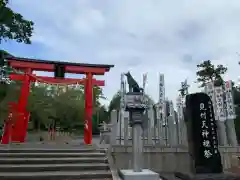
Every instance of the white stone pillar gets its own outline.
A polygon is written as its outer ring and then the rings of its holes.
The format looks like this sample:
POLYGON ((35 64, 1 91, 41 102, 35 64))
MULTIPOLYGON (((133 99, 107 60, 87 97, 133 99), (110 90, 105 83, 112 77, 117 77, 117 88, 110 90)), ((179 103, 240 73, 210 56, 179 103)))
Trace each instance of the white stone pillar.
POLYGON ((183 144, 182 128, 183 115, 183 111, 182 106, 181 96, 178 96, 176 101, 177 105, 177 121, 178 121, 177 123, 178 127, 177 125, 178 130, 177 128, 178 136, 178 140, 179 138, 178 143, 179 145, 183 144))
POLYGON ((124 145, 127 145, 128 143, 128 134, 129 136, 128 132, 129 126, 129 121, 128 117, 124 117, 124 145))
POLYGON ((165 145, 166 143, 166 138, 165 140, 166 135, 166 131, 164 126, 166 119, 166 110, 165 93, 165 81, 164 74, 161 74, 160 72, 159 77, 159 98, 158 102, 159 110, 158 109, 159 113, 159 117, 160 115, 159 120, 160 118, 159 127, 159 133, 160 143, 161 145, 165 145))
POLYGON ((175 137, 176 135, 174 125, 175 127, 174 123, 173 114, 174 116, 173 102, 171 101, 169 101, 169 109, 168 124, 168 137, 169 145, 171 146, 175 146, 175 141, 176 137, 175 137))
POLYGON ((216 87, 214 87, 214 91, 212 95, 209 93, 212 98, 213 104, 215 106, 214 111, 215 116, 218 129, 217 127, 217 129, 219 144, 219 145, 226 146, 228 144, 227 140, 226 125, 225 127, 226 116, 224 108, 223 90, 224 89, 220 86, 216 87))
POLYGON ((147 136, 147 144, 150 145, 152 144, 152 133, 153 135, 152 130, 152 126, 151 113, 149 109, 147 111, 148 122, 147 133, 148 131, 147 136))
POLYGON ((154 115, 154 110, 152 106, 149 108, 148 115, 148 116, 150 120, 150 129, 149 130, 151 134, 152 143, 151 144, 155 143, 155 124, 154 120, 155 122, 154 115))
POLYGON ((117 144, 117 139, 119 135, 118 134, 118 127, 117 116, 117 112, 116 110, 112 110, 111 115, 111 122, 112 126, 111 131, 111 138, 110 136, 111 140, 111 143, 112 145, 117 144))
POLYGON ((179 138, 178 133, 178 126, 177 119, 174 109, 173 110, 173 138, 174 136, 173 145, 176 146, 177 146, 179 141, 178 138, 179 138))
POLYGON ((236 117, 235 109, 234 104, 232 88, 232 81, 226 81, 225 84, 225 88, 226 104, 226 112, 227 116, 226 125, 228 139, 228 143, 233 146, 237 146, 238 145, 236 133, 235 127, 235 123, 234 120, 236 117))

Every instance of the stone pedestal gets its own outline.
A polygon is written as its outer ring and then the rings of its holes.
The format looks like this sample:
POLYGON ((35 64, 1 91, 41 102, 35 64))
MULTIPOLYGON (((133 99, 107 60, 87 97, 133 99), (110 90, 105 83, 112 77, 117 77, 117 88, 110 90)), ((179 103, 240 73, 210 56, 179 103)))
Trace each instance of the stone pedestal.
POLYGON ((159 174, 147 169, 143 169, 142 172, 133 172, 135 171, 128 169, 130 170, 120 170, 120 176, 122 179, 123 180, 160 180, 159 174))

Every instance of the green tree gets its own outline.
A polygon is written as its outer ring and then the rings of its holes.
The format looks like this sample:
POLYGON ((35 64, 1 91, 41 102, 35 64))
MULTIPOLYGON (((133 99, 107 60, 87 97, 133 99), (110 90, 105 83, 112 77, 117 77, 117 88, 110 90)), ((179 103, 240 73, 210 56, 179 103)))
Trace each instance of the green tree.
MULTIPOLYGON (((34 23, 25 19, 24 19, 22 15, 13 11, 8 5, 9 4, 9 0, 0 0, 0 45, 4 39, 5 41, 10 40, 14 40, 20 43, 31 44, 31 40, 30 39, 32 35, 33 31, 33 27, 34 23)), ((0 103, 2 100, 6 95, 7 84, 6 82, 8 81, 7 76, 10 70, 5 61, 7 56, 13 56, 6 51, 0 49, 0 103)))
POLYGON ((6 88, 4 89, 6 93, 5 94, 4 98, 0 99, 0 123, 1 125, 6 118, 7 118, 8 114, 9 102, 17 102, 19 96, 21 84, 18 82, 16 82, 12 83, 6 86, 3 84, 0 85, 0 92, 2 87, 6 88))
POLYGON ((202 63, 197 65, 198 70, 196 74, 197 74, 198 78, 197 77, 197 82, 200 83, 200 87, 204 87, 206 84, 207 83, 212 81, 217 86, 222 85, 224 81, 223 82, 222 75, 223 75, 227 72, 227 68, 222 65, 218 65, 216 66, 212 64, 210 60, 206 60, 208 61, 203 61, 202 63))
POLYGON ((24 17, 20 14, 15 12, 9 7, 8 6, 9 0, 0 0, 0 45, 3 39, 4 40, 8 40, 6 39, 15 40, 20 43, 22 42, 28 44, 32 43, 31 42, 30 38, 31 38, 33 31, 33 27, 34 23, 31 21, 24 19, 24 17))
POLYGON ((8 77, 7 79, 8 74, 8 70, 9 70, 7 66, 7 63, 5 61, 5 56, 12 56, 9 53, 3 50, 0 50, 0 102, 4 99, 7 94, 7 90, 9 82, 8 77))
POLYGON ((113 97, 111 101, 110 100, 109 108, 108 109, 110 113, 112 110, 119 110, 120 108, 120 99, 121 101, 120 91, 118 91, 113 97))
POLYGON ((99 132, 99 124, 103 123, 103 121, 105 122, 109 122, 109 115, 105 106, 101 105, 99 108, 98 106, 94 114, 93 115, 92 123, 93 129, 94 134, 99 134, 100 130, 99 132))
POLYGON ((42 126, 43 127, 46 128, 48 127, 50 123, 50 118, 48 117, 55 117, 56 114, 54 106, 54 97, 49 94, 48 90, 46 85, 40 84, 36 86, 33 84, 31 88, 31 92, 28 101, 28 106, 27 108, 28 110, 31 114, 30 119, 34 130, 40 130, 42 126))
MULTIPOLYGON (((84 121, 85 103, 85 99, 84 88, 85 87, 81 86, 77 88, 64 86, 58 86, 40 84, 31 88, 31 94, 29 98, 28 110, 31 112, 30 118, 33 130, 47 129, 51 125, 56 125, 62 129, 66 131, 70 131, 76 128, 78 132, 83 131, 84 121)), ((97 88, 93 91, 100 91, 95 93, 96 98, 95 102, 97 102, 94 106, 93 120, 97 120, 93 124, 93 131, 96 132, 98 131, 98 124, 103 121, 106 117, 106 110, 102 106, 99 101, 101 97, 102 92, 101 88, 97 88)))
POLYGON ((98 109, 97 114, 98 118, 98 122, 101 123, 104 121, 107 122, 109 121, 109 116, 108 115, 107 108, 105 106, 101 105, 98 109))
MULTIPOLYGON (((227 68, 222 65, 217 65, 216 67, 212 64, 210 60, 207 61, 204 61, 204 62, 198 65, 197 64, 198 70, 197 75, 198 77, 197 81, 199 82, 201 87, 204 87, 207 82, 213 81, 215 85, 216 86, 223 85, 224 81, 222 78, 222 75, 226 74, 227 68)), ((234 85, 234 84, 232 81, 233 93, 234 103, 236 107, 236 109, 235 107, 237 117, 236 117, 235 121, 235 125, 236 133, 239 140, 240 138, 240 107, 240 88, 234 85)))

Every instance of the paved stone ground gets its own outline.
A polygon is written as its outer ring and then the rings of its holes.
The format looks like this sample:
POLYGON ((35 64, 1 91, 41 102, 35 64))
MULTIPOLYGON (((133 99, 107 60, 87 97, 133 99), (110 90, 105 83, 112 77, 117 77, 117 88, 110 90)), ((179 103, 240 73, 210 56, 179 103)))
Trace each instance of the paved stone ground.
MULTIPOLYGON (((25 143, 19 144, 14 144, 14 143, 10 145, 1 145, 0 143, 0 149, 3 148, 35 148, 52 149, 57 149, 55 148, 63 149, 67 149, 69 148, 74 149, 78 149, 82 147, 87 148, 85 147, 89 147, 84 144, 83 136, 75 136, 77 137, 73 137, 72 140, 67 141, 67 145, 65 141, 61 142, 56 142, 52 141, 46 142, 33 141, 29 141, 25 143)), ((92 147, 106 148, 107 146, 99 144, 100 140, 100 137, 96 136, 94 136, 92 142, 92 146, 88 146, 90 147, 94 146, 92 147)))

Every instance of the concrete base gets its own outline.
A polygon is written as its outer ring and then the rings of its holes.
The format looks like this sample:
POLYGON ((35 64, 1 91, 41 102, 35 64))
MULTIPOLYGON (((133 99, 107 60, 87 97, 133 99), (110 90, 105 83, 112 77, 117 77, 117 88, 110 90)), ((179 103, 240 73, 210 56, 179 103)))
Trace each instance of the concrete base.
POLYGON ((159 174, 147 169, 143 169, 142 172, 135 172, 132 170, 120 170, 120 175, 122 179, 123 180, 160 180, 159 174))

